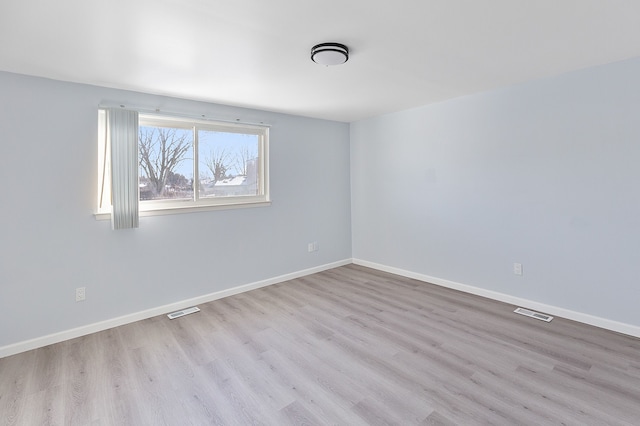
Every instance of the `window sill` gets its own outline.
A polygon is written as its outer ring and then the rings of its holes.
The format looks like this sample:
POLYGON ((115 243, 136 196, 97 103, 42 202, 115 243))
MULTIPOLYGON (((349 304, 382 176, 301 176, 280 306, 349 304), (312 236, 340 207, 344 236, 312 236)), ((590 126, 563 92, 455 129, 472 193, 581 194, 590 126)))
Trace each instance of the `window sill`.
MULTIPOLYGON (((255 201, 253 202, 227 204, 196 206, 191 205, 182 207, 174 207, 158 208, 151 210, 141 210, 138 216, 143 217, 178 214, 204 212, 209 211, 248 208, 266 207, 271 205, 271 201, 255 201)), ((94 213, 94 218, 97 220, 111 220, 111 212, 105 212, 103 213, 94 213)))

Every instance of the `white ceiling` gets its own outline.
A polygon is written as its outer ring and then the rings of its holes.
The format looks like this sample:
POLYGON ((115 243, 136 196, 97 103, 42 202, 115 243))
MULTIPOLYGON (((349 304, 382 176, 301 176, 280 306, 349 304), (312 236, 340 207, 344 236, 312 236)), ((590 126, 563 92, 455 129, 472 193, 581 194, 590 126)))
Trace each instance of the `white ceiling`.
POLYGON ((261 109, 347 122, 591 66, 640 56, 640 0, 322 0, 0 0, 0 70, 63 80, 261 109), (346 44, 351 50, 350 60, 342 66, 324 67, 309 61, 309 50, 314 44, 333 41, 346 44))

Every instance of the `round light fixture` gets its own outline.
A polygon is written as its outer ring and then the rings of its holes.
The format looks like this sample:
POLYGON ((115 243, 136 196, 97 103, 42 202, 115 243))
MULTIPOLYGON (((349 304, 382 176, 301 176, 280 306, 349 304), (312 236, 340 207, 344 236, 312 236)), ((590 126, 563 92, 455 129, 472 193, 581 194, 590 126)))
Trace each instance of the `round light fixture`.
POLYGON ((345 45, 338 43, 322 43, 315 46, 311 49, 311 60, 319 64, 327 66, 343 64, 349 60, 349 50, 345 45))

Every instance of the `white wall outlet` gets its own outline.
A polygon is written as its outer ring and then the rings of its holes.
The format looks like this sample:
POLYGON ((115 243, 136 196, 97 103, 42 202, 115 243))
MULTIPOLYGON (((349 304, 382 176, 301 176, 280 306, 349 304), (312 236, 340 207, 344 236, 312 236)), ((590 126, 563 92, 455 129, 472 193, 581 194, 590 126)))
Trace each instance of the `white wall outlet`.
POLYGON ((308 243, 308 252, 314 252, 319 250, 319 246, 318 242, 310 242, 312 243, 308 243))
POLYGON ((519 275, 519 276, 523 275, 523 268, 521 263, 514 263, 513 266, 513 271, 515 275, 519 275))
POLYGON ((76 302, 84 301, 86 298, 86 288, 84 287, 78 287, 80 288, 76 288, 76 302))
POLYGON ((308 252, 312 252, 314 251, 314 247, 313 243, 309 243, 308 246, 308 252))

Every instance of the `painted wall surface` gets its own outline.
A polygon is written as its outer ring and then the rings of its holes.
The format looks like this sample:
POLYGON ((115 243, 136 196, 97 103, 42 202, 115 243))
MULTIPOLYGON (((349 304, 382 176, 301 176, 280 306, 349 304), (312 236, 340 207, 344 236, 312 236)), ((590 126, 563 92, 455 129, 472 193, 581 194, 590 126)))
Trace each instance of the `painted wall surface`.
POLYGON ((629 324, 640 325, 640 111, 640 60, 635 59, 356 122, 351 125, 352 225, 354 258, 468 285, 629 324), (513 262, 523 263, 524 276, 513 275, 513 262))
POLYGON ((321 265, 351 258, 349 163, 349 128, 348 124, 217 105, 10 74, 0 72, 0 168, 2 229, 0 239, 0 347, 18 342, 321 265), (112 231, 109 221, 95 221, 94 216, 97 181, 97 108, 99 104, 113 102, 218 118, 270 124, 270 170, 272 205, 268 207, 195 213, 140 218, 140 229, 112 231), (87 301, 75 303, 75 287, 86 287, 87 301), (320 251, 307 253, 307 242, 319 241, 320 251))

